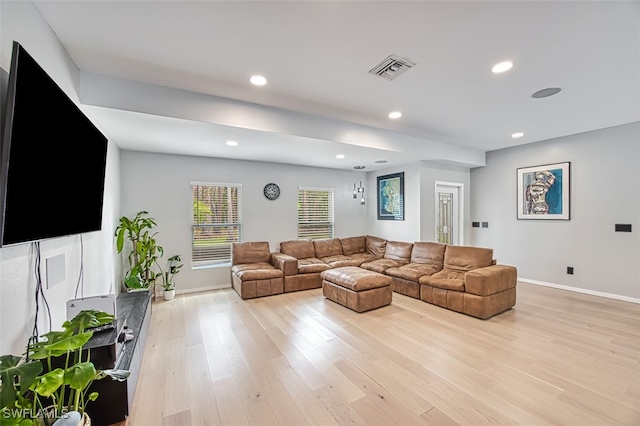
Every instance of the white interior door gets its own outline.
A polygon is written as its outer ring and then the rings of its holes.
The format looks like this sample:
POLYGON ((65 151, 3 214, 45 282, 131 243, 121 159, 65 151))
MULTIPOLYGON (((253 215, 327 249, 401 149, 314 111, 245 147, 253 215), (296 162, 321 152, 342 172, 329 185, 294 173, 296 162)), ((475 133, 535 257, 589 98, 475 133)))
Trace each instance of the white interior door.
POLYGON ((436 241, 444 244, 459 245, 463 245, 463 226, 461 220, 463 218, 462 207, 462 184, 452 183, 436 182, 435 193, 435 231, 436 241))

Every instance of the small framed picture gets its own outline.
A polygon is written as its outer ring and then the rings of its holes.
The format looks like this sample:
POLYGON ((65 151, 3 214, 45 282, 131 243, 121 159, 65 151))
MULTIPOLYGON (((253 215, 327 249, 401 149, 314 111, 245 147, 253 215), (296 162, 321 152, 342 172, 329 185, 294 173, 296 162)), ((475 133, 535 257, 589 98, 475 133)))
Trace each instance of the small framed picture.
POLYGON ((558 163, 521 168, 517 168, 517 219, 530 220, 570 220, 570 162, 558 163))

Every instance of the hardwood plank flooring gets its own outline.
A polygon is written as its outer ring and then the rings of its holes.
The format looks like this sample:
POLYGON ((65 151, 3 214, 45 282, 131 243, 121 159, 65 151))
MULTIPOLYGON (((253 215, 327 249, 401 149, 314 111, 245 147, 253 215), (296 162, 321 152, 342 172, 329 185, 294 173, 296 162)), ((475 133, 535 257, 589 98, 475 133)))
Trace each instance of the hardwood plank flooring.
POLYGON ((151 326, 131 414, 126 426, 179 425, 415 425, 640 425, 640 305, 519 282, 516 306, 512 310, 484 321, 394 293, 392 305, 360 314, 325 299, 320 289, 309 290, 243 301, 232 289, 180 295, 171 301, 154 301, 151 326))

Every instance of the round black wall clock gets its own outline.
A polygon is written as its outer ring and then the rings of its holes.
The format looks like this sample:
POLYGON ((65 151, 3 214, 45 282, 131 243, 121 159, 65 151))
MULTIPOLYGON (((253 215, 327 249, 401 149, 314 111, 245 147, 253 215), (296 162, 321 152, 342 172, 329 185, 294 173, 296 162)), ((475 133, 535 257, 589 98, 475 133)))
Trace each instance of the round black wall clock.
POLYGON ((275 200, 279 197, 280 193, 280 189, 278 185, 274 183, 268 183, 264 188, 264 194, 267 199, 271 200, 275 200))

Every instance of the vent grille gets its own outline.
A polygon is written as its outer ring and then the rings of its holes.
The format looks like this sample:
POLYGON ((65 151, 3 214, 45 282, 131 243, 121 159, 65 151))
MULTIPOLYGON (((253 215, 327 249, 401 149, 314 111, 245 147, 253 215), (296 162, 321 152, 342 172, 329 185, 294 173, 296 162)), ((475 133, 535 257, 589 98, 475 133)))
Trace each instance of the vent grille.
POLYGON ((394 55, 390 55, 385 59, 369 71, 370 74, 378 76, 387 80, 393 80, 406 71, 416 65, 416 64, 394 55))

